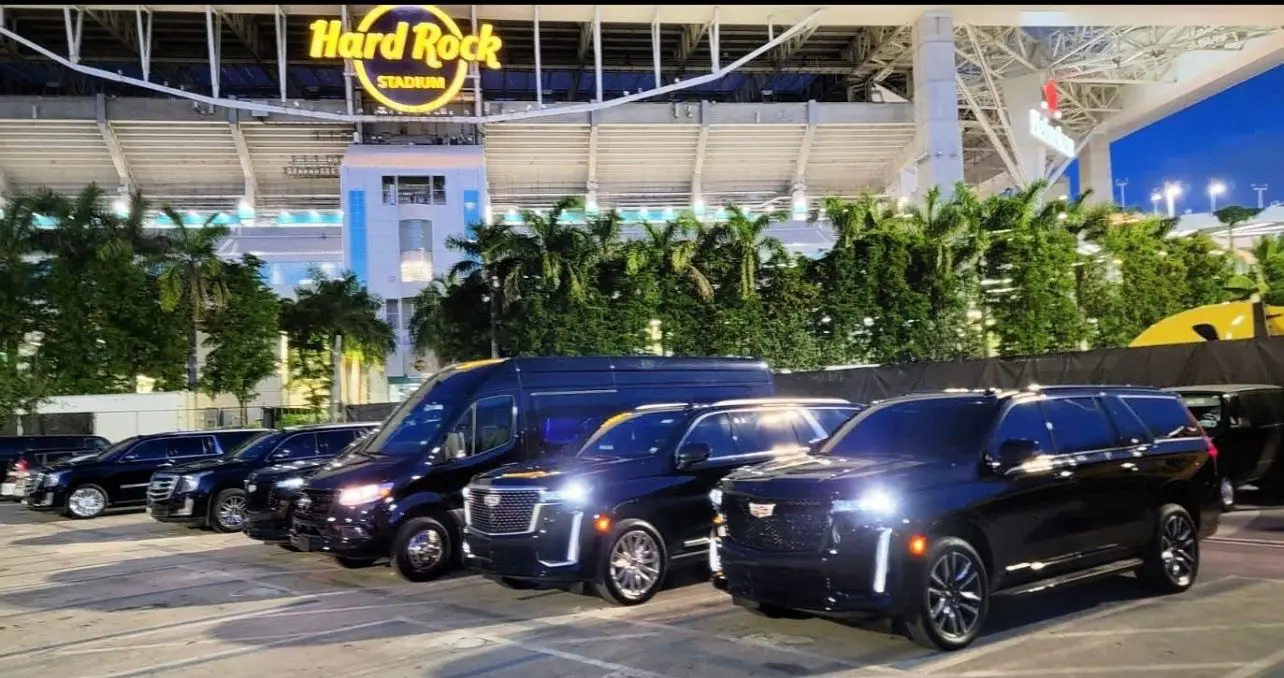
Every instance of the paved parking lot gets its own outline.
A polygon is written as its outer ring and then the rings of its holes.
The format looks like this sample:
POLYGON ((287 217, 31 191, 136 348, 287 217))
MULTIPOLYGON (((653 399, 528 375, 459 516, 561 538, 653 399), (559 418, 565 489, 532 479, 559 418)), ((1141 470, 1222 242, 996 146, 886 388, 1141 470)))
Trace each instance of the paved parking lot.
POLYGON ((968 650, 948 655, 929 653, 879 628, 856 628, 821 620, 763 620, 731 606, 723 595, 700 583, 674 587, 641 608, 615 608, 593 598, 558 592, 514 592, 474 577, 460 576, 428 584, 404 584, 386 567, 346 571, 323 556, 292 553, 243 538, 159 524, 136 512, 79 523, 35 514, 15 505, 0 506, 0 674, 8 678, 164 676, 375 676, 641 678, 940 676, 994 677, 1043 676, 1163 676, 1235 678, 1284 674, 1284 509, 1233 514, 1219 540, 1207 543, 1200 586, 1182 597, 1141 598, 1127 576, 1047 595, 997 603, 983 640, 968 650))

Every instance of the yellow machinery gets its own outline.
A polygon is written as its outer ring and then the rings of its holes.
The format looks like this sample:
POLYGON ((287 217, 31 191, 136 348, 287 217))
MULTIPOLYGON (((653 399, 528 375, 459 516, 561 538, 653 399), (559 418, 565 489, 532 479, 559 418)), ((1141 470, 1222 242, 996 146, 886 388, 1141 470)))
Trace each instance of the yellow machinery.
POLYGON ((1249 301, 1242 301, 1203 306, 1183 311, 1163 319, 1143 331, 1129 346, 1141 347, 1210 341, 1250 339, 1262 336, 1284 336, 1284 306, 1270 306, 1249 301))

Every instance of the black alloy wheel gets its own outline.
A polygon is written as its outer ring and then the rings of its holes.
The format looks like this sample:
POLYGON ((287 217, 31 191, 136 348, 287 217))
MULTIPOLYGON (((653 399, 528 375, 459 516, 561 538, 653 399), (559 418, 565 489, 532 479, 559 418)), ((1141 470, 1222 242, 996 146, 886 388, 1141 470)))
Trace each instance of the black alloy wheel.
POLYGON ((919 600, 913 611, 895 625, 899 628, 903 628, 910 639, 919 645, 945 651, 955 651, 967 647, 979 636, 989 611, 990 599, 989 576, 982 559, 971 544, 957 537, 945 537, 937 540, 924 559, 923 572, 918 587, 919 600))

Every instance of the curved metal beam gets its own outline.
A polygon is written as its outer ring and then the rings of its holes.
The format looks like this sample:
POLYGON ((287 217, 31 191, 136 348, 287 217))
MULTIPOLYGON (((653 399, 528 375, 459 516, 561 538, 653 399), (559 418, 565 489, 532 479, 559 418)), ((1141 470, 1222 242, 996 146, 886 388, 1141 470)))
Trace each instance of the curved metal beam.
POLYGON ((481 125, 532 119, 551 116, 594 112, 706 84, 722 78, 744 65, 783 44, 803 31, 826 11, 822 8, 812 12, 804 19, 741 58, 710 73, 649 90, 604 101, 549 109, 476 116, 416 116, 353 114, 342 114, 279 106, 241 100, 212 97, 130 77, 120 74, 76 63, 0 25, 0 36, 6 37, 73 71, 86 75, 135 86, 213 106, 271 114, 310 118, 334 122, 352 123, 403 122, 424 122, 481 125))

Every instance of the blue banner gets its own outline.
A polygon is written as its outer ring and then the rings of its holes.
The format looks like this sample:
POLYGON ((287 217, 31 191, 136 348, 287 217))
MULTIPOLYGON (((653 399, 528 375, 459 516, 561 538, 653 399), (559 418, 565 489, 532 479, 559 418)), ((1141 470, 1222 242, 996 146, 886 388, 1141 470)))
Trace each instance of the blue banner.
POLYGON ((347 217, 349 233, 349 268, 356 276, 362 285, 368 285, 368 242, 365 191, 361 190, 353 190, 348 193, 348 206, 347 217))

